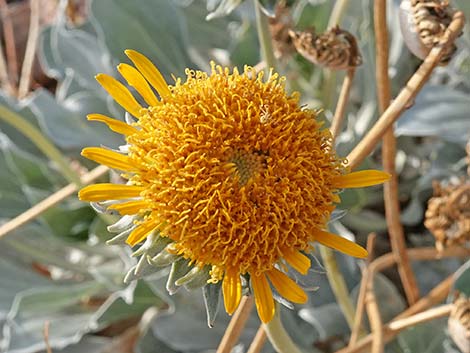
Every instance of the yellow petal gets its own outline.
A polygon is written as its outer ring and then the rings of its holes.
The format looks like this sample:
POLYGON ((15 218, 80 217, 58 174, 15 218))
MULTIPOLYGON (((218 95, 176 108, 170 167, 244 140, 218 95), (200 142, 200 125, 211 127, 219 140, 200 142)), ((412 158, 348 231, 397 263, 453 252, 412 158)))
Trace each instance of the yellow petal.
POLYGON ((264 274, 257 276, 254 274, 250 274, 250 278, 255 299, 255 303, 257 308, 258 314, 260 318, 263 323, 267 323, 272 320, 275 313, 275 307, 271 289, 269 284, 264 274))
POLYGON ((144 200, 134 200, 132 201, 126 202, 112 205, 108 207, 108 209, 112 209, 117 211, 122 215, 132 215, 148 209, 150 205, 148 201, 144 200))
POLYGON ((132 161, 127 155, 125 155, 99 147, 87 147, 82 150, 81 155, 89 159, 112 168, 125 171, 133 170, 137 169, 133 166, 132 161))
POLYGON ((158 104, 159 102, 157 98, 154 93, 145 79, 139 71, 133 67, 127 64, 120 64, 117 68, 121 74, 126 80, 128 84, 136 89, 139 94, 143 97, 147 104, 154 106, 158 104))
POLYGON ((152 221, 148 221, 141 224, 130 233, 128 239, 127 237, 126 243, 132 246, 144 240, 149 234, 152 231, 157 227, 156 223, 152 221))
POLYGON ((234 313, 240 303, 242 291, 241 285, 240 274, 235 270, 226 270, 224 276, 222 287, 224 301, 224 305, 227 313, 231 315, 234 313))
POLYGON ((276 269, 271 269, 273 270, 267 271, 268 278, 272 284, 276 289, 281 296, 292 302, 301 304, 306 302, 308 298, 306 294, 303 289, 298 286, 294 281, 285 274, 280 271, 276 269))
POLYGON ((351 173, 335 177, 332 182, 334 187, 339 188, 357 188, 370 186, 384 183, 391 178, 390 174, 382 171, 374 170, 363 170, 361 171, 353 172, 351 173))
POLYGON ((107 92, 112 96, 115 101, 131 114, 136 117, 140 117, 140 110, 143 109, 126 87, 117 80, 109 75, 103 74, 97 74, 96 79, 107 92))
POLYGON ((111 118, 101 114, 90 114, 86 117, 91 121, 97 121, 105 123, 109 128, 111 130, 115 132, 119 133, 123 135, 131 135, 137 132, 138 132, 138 130, 124 122, 111 118))
POLYGON ((108 183, 97 184, 88 186, 80 190, 78 194, 80 200, 93 202, 109 200, 118 200, 130 198, 140 196, 140 194, 144 189, 143 187, 139 186, 116 184, 108 183))
POLYGON ((283 258, 287 261, 290 266, 300 273, 306 275, 311 265, 310 259, 308 257, 296 250, 287 249, 283 251, 283 258))
POLYGON ((167 96, 171 93, 165 80, 162 75, 149 59, 140 53, 133 50, 126 50, 125 53, 151 85, 156 89, 159 94, 163 98, 167 96))
POLYGON ((354 257, 363 258, 367 257, 368 253, 366 250, 357 244, 345 238, 335 234, 324 231, 318 230, 314 230, 314 240, 325 246, 332 248, 349 255, 354 257))

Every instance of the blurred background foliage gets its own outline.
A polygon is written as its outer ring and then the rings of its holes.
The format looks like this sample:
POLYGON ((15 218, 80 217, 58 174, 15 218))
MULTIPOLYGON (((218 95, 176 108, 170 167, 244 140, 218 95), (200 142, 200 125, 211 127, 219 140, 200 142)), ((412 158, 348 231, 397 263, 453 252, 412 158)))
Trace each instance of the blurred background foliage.
MULTIPOLYGON (((128 269, 135 265, 130 249, 103 243, 109 238, 105 219, 98 217, 90 207, 73 196, 44 213, 33 222, 15 230, 0 240, 0 350, 13 353, 45 352, 44 325, 48 326, 49 343, 55 353, 89 352, 190 353, 215 351, 230 318, 220 312, 214 328, 207 328, 202 293, 182 290, 170 297, 165 292, 165 269, 145 279, 125 284, 123 278, 128 269)), ((5 91, 0 91, 0 104, 32 124, 60 150, 79 174, 94 166, 79 156, 82 147, 103 145, 115 147, 123 143, 122 138, 101 125, 85 121, 88 113, 100 113, 123 119, 124 113, 95 81, 94 76, 101 72, 116 75, 115 65, 128 61, 123 52, 127 47, 140 51, 156 63, 169 82, 173 82, 172 75, 183 76, 185 67, 208 70, 210 60, 231 66, 256 65, 260 60, 252 0, 103 0, 75 1, 41 0, 43 15, 37 51, 33 90, 22 100, 5 91)), ((470 136, 470 39, 468 26, 458 42, 459 51, 448 66, 440 67, 396 125, 399 152, 397 156, 403 221, 409 246, 433 245, 433 238, 422 224, 427 201, 432 194, 431 181, 465 176, 465 146, 470 136)), ((0 222, 7 222, 68 183, 63 171, 46 157, 31 140, 7 123, 0 121, 0 222)), ((376 99, 372 13, 373 0, 356 0, 344 8, 340 17, 341 27, 356 35, 364 62, 357 72, 347 111, 347 123, 337 142, 339 155, 346 155, 368 130, 378 116, 376 99)), ((349 329, 329 286, 322 265, 311 271, 312 292, 308 304, 290 309, 283 308, 283 319, 290 334, 305 352, 331 352, 347 343, 349 329)), ((322 119, 328 121, 332 117, 343 75, 316 67, 292 52, 278 61, 278 70, 287 77, 287 89, 300 91, 305 106, 323 109, 322 119)), ((379 234, 375 256, 390 251, 383 211, 381 188, 368 188, 344 192, 340 207, 350 211, 332 225, 340 234, 352 236, 363 243, 371 230, 379 234)), ((403 332, 387 348, 387 352, 458 352, 446 335, 444 319, 403 332)), ((390 0, 388 4, 391 47, 390 68, 394 95, 398 92, 420 63, 405 47, 399 28, 397 10, 399 2, 390 0)), ((314 26, 318 32, 326 31, 331 12, 338 2, 322 0, 290 0, 294 28, 302 29, 314 26)), ((377 277, 375 284, 383 320, 388 321, 407 306, 396 273, 390 271, 377 277)), ((430 264, 415 263, 418 283, 423 294, 462 265, 459 260, 445 260, 430 264)), ((357 296, 362 262, 337 254, 353 299, 357 296)), ((260 324, 254 313, 235 352, 244 352, 260 324)), ((17 11, 15 26, 28 25, 28 11, 17 11)), ((275 0, 259 0, 267 14, 273 13, 275 0)), ((364 163, 370 167, 381 167, 377 151, 364 163)), ((470 17, 470 2, 461 0, 454 3, 470 17)), ((461 280, 460 289, 470 295, 469 281, 461 280)), ((27 6, 28 2, 18 1, 10 4, 12 10, 27 6)), ((263 352, 274 352, 267 344, 263 352)), ((468 278, 469 269, 459 272, 468 278)))

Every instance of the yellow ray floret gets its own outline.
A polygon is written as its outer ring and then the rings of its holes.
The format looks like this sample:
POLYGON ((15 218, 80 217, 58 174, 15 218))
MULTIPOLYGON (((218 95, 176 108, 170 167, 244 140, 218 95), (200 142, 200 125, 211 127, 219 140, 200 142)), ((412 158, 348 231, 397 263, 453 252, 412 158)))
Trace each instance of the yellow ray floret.
POLYGON ((285 249, 283 253, 283 257, 288 263, 293 268, 300 273, 305 275, 308 271, 311 265, 310 259, 306 256, 298 251, 290 249, 285 249))
POLYGON ((90 147, 82 149, 81 155, 98 163, 105 165, 112 168, 125 171, 125 170, 129 171, 136 170, 131 159, 126 155, 106 149, 98 147, 90 147))
POLYGON ((167 96, 171 93, 163 77, 160 72, 153 64, 150 60, 143 55, 133 50, 126 50, 125 52, 126 54, 134 64, 137 68, 148 81, 157 91, 161 97, 165 98, 167 96))
POLYGON ((385 182, 390 179, 390 174, 388 173, 376 170, 364 170, 360 171, 354 172, 348 174, 342 175, 336 177, 332 180, 334 187, 341 188, 357 188, 371 186, 381 184, 385 182))
POLYGON ((351 256, 360 258, 364 258, 368 256, 368 251, 357 244, 341 236, 324 231, 317 230, 313 232, 314 239, 318 242, 323 245, 337 250, 341 252, 351 256))
POLYGON ((121 74, 126 80, 129 85, 135 88, 138 93, 142 96, 147 103, 151 106, 157 105, 159 102, 157 98, 154 93, 145 79, 139 71, 133 67, 127 64, 120 64, 117 68, 121 74))
POLYGON ((264 323, 268 323, 273 318, 275 311, 274 301, 271 288, 264 274, 260 274, 259 276, 252 274, 250 278, 255 298, 255 302, 260 319, 264 323))
POLYGON ((288 300, 292 302, 302 304, 306 302, 308 298, 305 292, 291 279, 287 275, 276 269, 272 269, 274 270, 267 271, 267 275, 270 281, 279 294, 288 300))
POLYGON ((119 200, 131 198, 140 196, 141 192, 145 190, 145 188, 140 186, 127 185, 123 185, 108 183, 101 183, 103 184, 98 184, 87 186, 79 191, 78 195, 80 200, 94 202, 109 200, 119 200))
POLYGON ((133 246, 138 243, 145 239, 153 230, 157 229, 158 225, 158 223, 154 221, 150 220, 146 220, 148 221, 145 221, 132 231, 129 235, 126 241, 129 245, 133 246))
POLYGON ((97 74, 96 79, 107 92, 112 96, 115 101, 131 114, 135 117, 141 116, 140 111, 142 108, 126 87, 114 78, 108 75, 104 74, 97 74))
POLYGON ((127 136, 135 133, 139 131, 138 130, 128 124, 123 122, 106 116, 101 114, 89 114, 87 117, 88 120, 93 121, 97 121, 105 123, 109 128, 109 129, 113 131, 127 136))
POLYGON ((232 270, 226 270, 223 281, 222 285, 222 289, 224 300, 224 305, 227 313, 231 315, 236 309, 240 303, 242 291, 241 286, 240 274, 236 270, 230 269, 232 270))
POLYGON ((146 211, 151 207, 151 203, 145 200, 133 200, 135 201, 130 201, 122 203, 115 204, 107 208, 118 211, 121 215, 129 215, 141 213, 141 212, 146 211))

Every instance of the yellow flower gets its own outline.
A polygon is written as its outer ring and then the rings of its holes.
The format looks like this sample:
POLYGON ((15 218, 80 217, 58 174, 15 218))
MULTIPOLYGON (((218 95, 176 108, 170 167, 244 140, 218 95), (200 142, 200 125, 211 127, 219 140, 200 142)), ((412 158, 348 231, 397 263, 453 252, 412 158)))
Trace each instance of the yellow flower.
POLYGON ((118 200, 109 207, 123 215, 138 215, 136 226, 128 236, 127 243, 134 246, 156 231, 172 240, 172 250, 198 267, 211 266, 211 284, 221 280, 226 311, 231 314, 236 310, 242 295, 241 275, 248 275, 260 318, 264 322, 271 321, 275 310, 272 287, 283 297, 295 303, 304 303, 307 299, 305 292, 285 273, 288 266, 303 274, 309 270, 311 260, 306 256, 315 241, 355 257, 366 257, 366 251, 355 243, 325 231, 327 222, 339 199, 337 191, 343 188, 368 186, 384 182, 389 177, 386 173, 371 170, 349 173, 330 146, 331 133, 316 120, 316 112, 300 107, 298 94, 287 95, 283 83, 284 79, 273 74, 268 78, 246 66, 243 73, 212 64, 212 73, 188 70, 186 80, 177 79, 173 86, 169 86, 155 66, 142 54, 128 49, 126 53, 135 66, 122 64, 117 67, 123 77, 137 92, 146 103, 145 107, 141 106, 125 86, 110 76, 100 74, 96 78, 108 93, 137 120, 131 125, 97 114, 89 116, 90 120, 100 121, 127 138, 127 154, 103 148, 85 148, 82 153, 87 158, 124 172, 123 176, 128 180, 127 185, 99 184, 86 187, 79 192, 81 200, 94 201, 118 200))

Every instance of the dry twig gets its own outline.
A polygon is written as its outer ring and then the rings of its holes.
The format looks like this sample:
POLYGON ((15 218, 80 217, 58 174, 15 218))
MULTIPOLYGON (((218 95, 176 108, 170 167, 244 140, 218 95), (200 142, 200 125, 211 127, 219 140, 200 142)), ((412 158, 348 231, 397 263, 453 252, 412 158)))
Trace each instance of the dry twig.
MULTIPOLYGON (((448 294, 453 281, 452 275, 433 289, 429 294, 421 299, 399 315, 392 321, 408 317, 428 308, 444 300, 448 294)), ((418 261, 433 260, 449 257, 466 258, 470 256, 470 249, 457 247, 455 248, 448 248, 441 252, 438 251, 434 248, 416 248, 407 250, 407 254, 410 260, 418 261)), ((363 277, 363 281, 368 281, 367 286, 373 286, 373 279, 376 273, 394 265, 396 260, 393 253, 389 253, 378 258, 372 262, 368 268, 369 272, 369 276, 363 277)), ((374 336, 371 334, 361 339, 355 344, 342 349, 335 353, 363 353, 368 352, 368 348, 372 344, 374 336)), ((383 338, 383 344, 389 342, 398 333, 389 329, 390 323, 382 326, 383 338)))
POLYGON ((253 296, 244 296, 241 301, 238 308, 232 318, 223 336, 216 353, 230 353, 232 349, 238 340, 239 336, 240 336, 249 317, 253 307, 253 296))
POLYGON ((248 353, 259 353, 263 347, 265 343, 267 336, 266 332, 264 329, 263 325, 260 325, 260 326, 247 352, 248 353))
POLYGON ((52 350, 49 341, 49 330, 50 324, 49 320, 44 322, 43 335, 47 353, 52 353, 52 350))
POLYGON ((330 130, 333 138, 338 135, 344 120, 346 107, 349 97, 350 90, 352 86, 352 82, 354 77, 355 71, 355 67, 350 67, 347 71, 346 75, 344 79, 338 100, 334 116, 331 125, 330 130))
MULTIPOLYGON (((31 221, 47 210, 65 199, 77 191, 77 185, 71 183, 48 197, 18 216, 4 224, 0 226, 0 238, 4 236, 10 232, 31 221)), ((82 184, 88 184, 106 173, 109 169, 105 166, 99 166, 81 177, 82 184)))
POLYGON ((363 269, 362 274, 362 280, 360 284, 353 325, 351 331, 349 346, 353 346, 361 334, 364 309, 366 298, 367 291, 366 290, 366 285, 370 282, 366 279, 369 275, 369 265, 372 261, 375 242, 377 236, 376 233, 371 233, 367 240, 367 252, 368 250, 367 266, 363 269))
POLYGON ((394 320, 387 325, 387 329, 391 331, 398 332, 408 327, 412 326, 438 318, 446 316, 450 314, 453 304, 445 304, 414 315, 406 318, 394 320))
MULTIPOLYGON (((419 298, 419 290, 416 284, 416 280, 410 264, 406 254, 406 245, 404 233, 400 218, 400 206, 398 196, 398 179, 395 166, 396 150, 396 137, 394 136, 393 127, 389 127, 383 137, 382 152, 382 158, 384 171, 388 172, 391 176, 390 180, 384 184, 384 194, 385 212, 389 235, 393 253, 396 255, 399 274, 404 288, 408 303, 413 305, 419 298)), ((386 0, 378 0, 374 2, 374 25, 376 37, 376 79, 379 109, 382 115, 389 105, 391 100, 391 86, 388 74, 388 65, 389 55, 388 36, 386 18, 386 0)))
POLYGON ((18 67, 14 29, 9 7, 6 0, 0 0, 0 11, 2 19, 6 55, 8 68, 9 78, 10 85, 17 83, 18 71, 18 67))
POLYGON ((39 0, 30 0, 30 22, 28 36, 24 58, 19 85, 18 92, 18 96, 20 99, 25 97, 29 91, 31 83, 32 77, 32 73, 36 51, 39 33, 40 25, 39 0))

